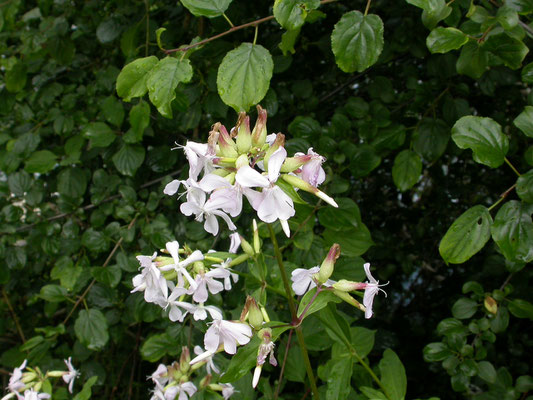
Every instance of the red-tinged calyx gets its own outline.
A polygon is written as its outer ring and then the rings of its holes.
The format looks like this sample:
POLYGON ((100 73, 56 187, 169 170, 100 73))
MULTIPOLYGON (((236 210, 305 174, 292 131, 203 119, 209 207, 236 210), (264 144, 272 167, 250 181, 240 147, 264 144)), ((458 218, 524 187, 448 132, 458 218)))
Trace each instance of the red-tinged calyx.
POLYGON ((273 153, 285 144, 285 135, 281 133, 278 133, 274 142, 265 152, 264 159, 264 164, 267 168, 268 171, 268 162, 273 153))
POLYGON ((329 279, 332 274, 334 270, 334 266, 336 261, 340 255, 340 248, 339 244, 333 244, 328 253, 321 266, 318 274, 317 279, 319 283, 323 284, 329 279))
POLYGON ((338 205, 335 200, 326 194, 302 179, 294 175, 282 174, 281 178, 294 187, 298 188, 305 191, 313 194, 326 202, 334 207, 338 208, 338 205))
POLYGON ((256 123, 252 132, 252 146, 261 148, 265 144, 267 133, 266 123, 267 119, 267 111, 259 105, 257 106, 258 116, 256 123))
POLYGON ((306 163, 311 160, 312 156, 310 155, 302 155, 300 156, 290 157, 286 158, 286 159, 282 166, 280 172, 282 173, 286 173, 293 172, 306 163))
POLYGON ((229 134, 224 126, 219 123, 217 123, 213 126, 213 130, 219 130, 218 146, 219 144, 219 152, 222 157, 230 157, 234 158, 238 157, 239 153, 237 152, 237 148, 235 143, 229 134))
POLYGON ((344 292, 349 292, 357 290, 363 290, 367 287, 367 283, 355 282, 342 279, 332 285, 333 288, 344 292))

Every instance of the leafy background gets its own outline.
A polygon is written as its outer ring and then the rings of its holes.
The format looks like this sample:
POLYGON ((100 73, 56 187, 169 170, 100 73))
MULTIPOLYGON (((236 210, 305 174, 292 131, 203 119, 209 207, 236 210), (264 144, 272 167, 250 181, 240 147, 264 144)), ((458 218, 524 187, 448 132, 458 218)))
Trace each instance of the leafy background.
MULTIPOLYGON (((174 325, 155 307, 145 304, 139 294, 130 294, 132 277, 137 271, 136 254, 150 254, 173 238, 199 249, 226 248, 226 235, 213 239, 200 225, 180 215, 177 202, 162 195, 162 187, 173 177, 187 176, 184 154, 171 148, 188 140, 205 141, 211 125, 218 120, 231 128, 237 119, 233 108, 246 108, 258 102, 269 111, 268 131, 286 133, 289 152, 306 151, 309 146, 328 158, 326 192, 339 200, 340 211, 329 210, 309 197, 290 226, 296 236, 282 245, 293 268, 318 264, 334 241, 343 247, 334 278, 363 279, 362 259, 371 262, 390 296, 376 300, 375 317, 368 322, 346 305, 337 304, 338 314, 326 310, 303 323, 312 358, 327 398, 374 398, 371 379, 358 363, 341 355, 347 350, 322 325, 339 314, 350 325, 352 343, 386 382, 387 364, 400 371, 392 348, 405 367, 407 381, 388 385, 390 398, 418 398, 525 398, 531 389, 530 364, 532 304, 530 285, 533 241, 532 204, 533 68, 528 50, 532 35, 530 3, 523 1, 373 1, 365 18, 366 2, 291 1, 221 2, 235 26, 273 15, 277 18, 258 24, 257 45, 263 47, 262 76, 242 87, 251 94, 266 91, 264 97, 236 103, 219 81, 219 67, 227 53, 255 40, 252 26, 165 60, 168 64, 190 65, 176 76, 169 92, 165 74, 148 79, 149 96, 127 98, 120 90, 116 80, 126 64, 148 56, 153 64, 166 57, 164 51, 224 32, 230 27, 225 19, 194 8, 195 2, 132 1, 80 2, 11 0, 0 3, 0 133, 0 239, 2 307, 0 361, 3 382, 25 357, 45 370, 59 367, 70 354, 82 372, 82 381, 98 376, 93 392, 96 398, 146 398, 149 388, 145 380, 160 360, 171 362, 183 346, 201 342, 201 324, 174 325), (454 221, 473 206, 490 208, 504 192, 504 203, 495 207, 480 226, 482 241, 475 239, 478 249, 462 249, 457 264, 445 249, 464 242, 461 237, 440 242, 454 221), (496 144, 467 144, 458 137, 469 135, 464 116, 488 117, 494 122, 482 138, 496 138, 496 144), (378 33, 369 46, 350 49, 340 33, 361 23, 356 42, 378 33), (519 180, 503 156, 522 174, 519 180), (339 376, 352 367, 352 378, 339 376)), ((285 398, 300 398, 305 374, 295 347, 291 347, 283 388, 285 398)), ((240 288, 216 300, 236 316, 242 307, 243 293, 255 290, 253 279, 241 280, 240 288)), ((241 398, 272 397, 277 371, 267 369, 272 387, 263 381, 255 395, 244 382, 239 388, 241 398)), ((269 311, 281 317, 289 315, 281 298, 269 295, 269 311)), ((270 280, 281 287, 268 242, 264 239, 270 280)), ((243 213, 237 224, 247 236, 251 213, 243 213)), ((69 398, 61 390, 54 398, 69 398)), ((285 348, 281 339, 279 360, 285 348)))

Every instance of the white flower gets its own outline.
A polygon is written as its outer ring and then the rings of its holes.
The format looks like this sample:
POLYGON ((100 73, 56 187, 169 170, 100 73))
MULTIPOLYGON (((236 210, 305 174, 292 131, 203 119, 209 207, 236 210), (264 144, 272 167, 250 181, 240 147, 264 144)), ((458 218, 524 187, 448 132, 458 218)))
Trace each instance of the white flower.
POLYGON ((205 175, 199 183, 200 188, 206 192, 211 193, 210 200, 221 204, 220 208, 225 212, 229 213, 233 217, 238 216, 242 210, 242 200, 243 188, 238 184, 232 185, 227 179, 215 174, 205 175))
POLYGON ((235 254, 240 246, 241 242, 241 240, 240 236, 237 232, 233 232, 235 233, 230 234, 230 247, 228 251, 229 253, 233 253, 235 254))
MULTIPOLYGON (((208 374, 212 374, 211 370, 218 374, 220 372, 216 365, 214 363, 213 358, 213 354, 211 354, 204 358, 205 361, 206 359, 206 369, 208 374)), ((205 353, 201 347, 197 345, 193 349, 195 354, 199 356, 205 354, 205 353)), ((191 363, 192 365, 192 360, 191 363)))
POLYGON ((214 320, 204 337, 204 345, 206 350, 214 354, 222 343, 225 352, 229 354, 235 354, 237 344, 244 345, 248 343, 252 336, 252 331, 249 325, 244 323, 221 320, 214 320))
POLYGON ((292 271, 291 276, 292 283, 292 287, 296 295, 302 295, 312 288, 316 286, 313 276, 319 272, 320 267, 316 266, 309 269, 304 269, 298 268, 292 271))
POLYGON ((224 289, 224 284, 214 279, 215 278, 222 278, 224 279, 230 277, 230 271, 226 269, 220 267, 211 270, 206 273, 201 273, 195 276, 195 281, 197 286, 193 293, 193 299, 195 302, 202 303, 206 301, 208 297, 208 289, 211 294, 216 294, 224 289))
POLYGON ((252 190, 245 190, 244 192, 253 207, 257 212, 260 219, 265 222, 271 223, 279 219, 285 221, 294 216, 295 212, 292 199, 278 186, 275 184, 280 176, 280 169, 287 156, 286 150, 282 147, 275 151, 269 159, 267 177, 247 165, 242 166, 236 173, 236 180, 242 187, 246 188, 259 187, 263 188, 261 194, 252 190))
POLYGON ((22 371, 26 368, 27 362, 27 360, 24 360, 22 364, 18 367, 14 369, 9 380, 8 387, 9 390, 13 392, 18 392, 25 387, 25 384, 21 381, 22 377, 22 371))
POLYGON ((196 181, 199 175, 203 170, 205 174, 210 173, 214 168, 212 160, 216 157, 214 153, 208 144, 192 142, 188 140, 185 146, 180 146, 184 151, 189 162, 189 177, 196 181))
POLYGON ((388 283, 380 285, 378 281, 371 275, 370 270, 370 263, 365 263, 364 268, 366 275, 369 281, 366 285, 363 299, 363 303, 366 309, 364 317, 368 319, 372 317, 373 313, 372 309, 374 297, 381 291, 386 294, 386 292, 379 287, 389 284, 388 283))
POLYGON ((62 378, 63 378, 64 382, 68 384, 68 389, 70 393, 73 393, 73 387, 75 378, 79 376, 79 372, 74 368, 71 362, 71 357, 69 357, 68 360, 64 360, 65 363, 68 369, 68 373, 65 373, 62 378))
POLYGON ((181 204, 180 209, 183 214, 187 216, 194 214, 197 221, 202 222, 205 217, 204 229, 209 233, 216 235, 219 230, 219 224, 216 217, 219 216, 226 222, 230 230, 236 230, 236 227, 233 223, 230 218, 222 209, 223 207, 227 206, 227 199, 224 197, 216 198, 207 200, 207 194, 200 188, 195 188, 192 184, 188 186, 187 201, 181 204))
POLYGON ((141 265, 142 270, 140 274, 136 275, 132 280, 134 288, 131 292, 144 291, 144 297, 147 302, 155 303, 163 307, 164 307, 168 293, 168 283, 153 261, 158 253, 154 253, 152 257, 146 256, 136 256, 141 265))
POLYGON ((222 392, 222 393, 224 400, 225 400, 229 399, 236 391, 234 387, 229 383, 223 384, 225 383, 223 383, 219 385, 223 387, 222 392))
POLYGON ((34 391, 32 387, 30 390, 26 390, 24 393, 24 400, 33 400, 48 399, 51 397, 50 394, 45 393, 41 393, 34 391))
POLYGON ((165 391, 165 400, 175 400, 177 395, 179 400, 186 400, 195 394, 197 390, 196 386, 191 382, 186 382, 175 386, 166 387, 168 388, 165 391))
POLYGON ((176 271, 178 279, 178 287, 184 287, 184 283, 183 276, 189 283, 190 287, 194 289, 196 288, 196 284, 194 280, 188 272, 186 267, 194 262, 203 260, 204 258, 203 254, 197 250, 192 253, 188 258, 180 262, 179 255, 179 243, 176 241, 166 242, 166 248, 170 255, 172 256, 174 263, 166 265, 161 268, 162 271, 168 271, 172 269, 176 271))
MULTIPOLYGON (((156 386, 156 391, 159 390, 163 390, 164 386, 168 383, 169 380, 167 367, 163 364, 159 364, 158 368, 154 372, 152 375, 148 376, 148 379, 151 379, 156 386)), ((155 392, 154 395, 156 395, 155 392)))
MULTIPOLYGON (((326 177, 325 172, 322 167, 322 163, 326 161, 325 157, 321 156, 317 153, 313 151, 313 148, 309 148, 307 154, 311 156, 310 160, 302 166, 301 171, 301 178, 313 186, 316 187, 323 183, 326 177)), ((294 155, 297 156, 298 152, 294 155)))

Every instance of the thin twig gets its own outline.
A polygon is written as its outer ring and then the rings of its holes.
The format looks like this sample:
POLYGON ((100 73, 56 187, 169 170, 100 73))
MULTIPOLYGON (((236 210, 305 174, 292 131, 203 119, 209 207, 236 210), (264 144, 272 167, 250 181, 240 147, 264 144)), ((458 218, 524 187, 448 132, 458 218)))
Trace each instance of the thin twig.
MULTIPOLYGON (((184 52, 198 46, 200 46, 234 32, 248 27, 252 27, 271 20, 274 19, 274 14, 248 23, 246 23, 238 26, 234 26, 226 31, 208 38, 196 43, 186 46, 173 49, 164 50, 165 53, 168 54, 174 53, 179 51, 184 52)), ((320 3, 321 5, 338 1, 339 0, 322 0, 320 3)))
POLYGON ((533 36, 533 28, 532 28, 527 24, 520 20, 519 19, 519 23, 521 27, 525 30, 531 35, 533 36))
MULTIPOLYGON (((96 283, 96 279, 93 279, 89 285, 83 293, 78 299, 62 323, 65 325, 79 305, 85 298, 88 293, 94 285, 96 283)), ((117 250, 120 246, 123 240, 122 236, 117 242, 102 266, 104 269, 108 265, 117 250)), ((130 223, 127 228, 129 231, 134 224, 137 218, 137 215, 130 223)))
POLYGON ((13 308, 5 291, 4 287, 2 287, 2 293, 4 300, 6 303, 9 309, 19 335, 23 343, 27 342, 26 341, 25 337, 19 322, 16 314, 13 308))

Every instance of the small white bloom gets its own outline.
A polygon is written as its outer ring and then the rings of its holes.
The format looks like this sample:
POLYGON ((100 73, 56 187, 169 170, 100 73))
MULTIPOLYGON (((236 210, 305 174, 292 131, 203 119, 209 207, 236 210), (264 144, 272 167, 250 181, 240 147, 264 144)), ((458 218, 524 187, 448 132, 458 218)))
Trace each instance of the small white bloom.
POLYGON ((131 292, 144 291, 144 297, 147 302, 155 303, 163 307, 164 307, 168 294, 168 283, 153 261, 157 255, 155 252, 152 257, 146 256, 136 256, 141 265, 141 274, 136 275, 132 280, 134 288, 131 292))
POLYGON ((148 379, 151 379, 156 386, 156 391, 159 390, 161 391, 168 382, 169 380, 167 367, 163 364, 159 364, 157 369, 156 370, 152 375, 148 376, 148 379))
POLYGON ((320 267, 316 266, 309 269, 304 269, 298 268, 292 271, 291 276, 292 284, 292 288, 296 295, 302 295, 312 288, 317 287, 312 275, 319 273, 320 267))
MULTIPOLYGON (((209 351, 209 355, 206 357, 202 359, 206 361, 206 369, 208 374, 212 374, 212 370, 213 371, 218 374, 220 371, 216 365, 214 363, 213 359, 213 355, 209 351)), ((193 348, 194 353, 198 356, 205 354, 205 353, 201 347, 197 345, 193 348)), ((193 360, 191 360, 191 364, 193 364, 193 360)))
POLYGON ((230 277, 230 271, 224 268, 219 267, 211 270, 206 273, 201 273, 196 276, 195 280, 197 288, 193 290, 193 299, 195 302, 202 303, 206 301, 208 297, 208 289, 211 294, 216 294, 224 289, 224 284, 214 279, 216 278, 220 278, 224 279, 230 277))
POLYGON ((366 275, 369 281, 365 289, 363 300, 363 304, 366 309, 365 314, 365 318, 368 319, 372 317, 373 313, 372 309, 374 297, 381 291, 387 295, 385 291, 379 287, 389 284, 388 283, 380 285, 378 281, 371 275, 370 268, 370 263, 365 263, 364 268, 366 275))
POLYGON ((302 166, 301 171, 301 178, 313 186, 316 187, 323 183, 326 177, 325 171, 322 167, 322 163, 326 161, 325 157, 321 156, 317 153, 312 150, 314 149, 310 147, 307 154, 311 156, 310 160, 302 166))
POLYGON ((195 394, 197 390, 196 386, 191 382, 184 382, 186 383, 179 384, 175 386, 171 386, 166 388, 165 393, 165 400, 175 400, 177 395, 178 400, 187 400, 195 394))
POLYGON ((237 344, 244 345, 248 343, 252 336, 252 330, 248 324, 223 320, 214 320, 204 337, 204 345, 206 350, 213 353, 217 351, 218 347, 222 344, 226 353, 235 355, 237 344))
POLYGON ((178 287, 184 287, 184 276, 189 283, 190 287, 194 289, 196 288, 196 284, 194 280, 188 272, 186 267, 194 262, 203 260, 204 258, 203 254, 197 250, 192 253, 188 258, 180 262, 179 255, 179 243, 176 241, 166 242, 166 248, 170 255, 172 256, 174 263, 166 265, 161 268, 162 271, 168 271, 173 269, 176 271, 178 279, 178 287))
POLYGON ((27 362, 27 360, 24 360, 22 364, 18 367, 14 369, 9 380, 8 387, 9 390, 13 392, 18 392, 25 387, 25 384, 21 381, 22 377, 22 371, 26 368, 27 362))
POLYGON ((229 383, 223 384, 225 383, 223 383, 219 385, 223 387, 222 392, 222 393, 224 400, 225 400, 229 399, 236 391, 234 387, 229 383))
POLYGON ((34 391, 32 387, 30 390, 26 390, 24 393, 24 400, 35 400, 48 399, 51 397, 50 394, 45 393, 41 393, 34 391))
POLYGON ((68 373, 67 373, 62 377, 65 383, 68 384, 68 389, 70 393, 73 393, 73 387, 75 378, 79 376, 79 372, 74 368, 71 362, 71 357, 69 357, 68 360, 64 360, 65 363, 68 369, 68 373))

